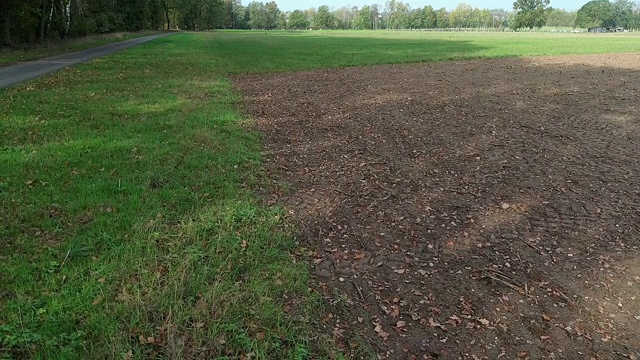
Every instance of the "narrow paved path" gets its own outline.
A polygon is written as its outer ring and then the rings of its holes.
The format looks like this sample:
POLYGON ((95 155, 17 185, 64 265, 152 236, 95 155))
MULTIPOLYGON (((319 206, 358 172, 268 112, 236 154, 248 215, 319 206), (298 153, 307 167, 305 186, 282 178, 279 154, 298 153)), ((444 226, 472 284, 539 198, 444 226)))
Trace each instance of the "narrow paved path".
POLYGON ((28 80, 59 70, 72 65, 90 60, 94 58, 111 54, 115 52, 159 38, 171 35, 174 33, 164 33, 162 34, 152 35, 133 39, 67 54, 58 55, 34 61, 26 62, 11 66, 0 68, 0 89, 28 80))

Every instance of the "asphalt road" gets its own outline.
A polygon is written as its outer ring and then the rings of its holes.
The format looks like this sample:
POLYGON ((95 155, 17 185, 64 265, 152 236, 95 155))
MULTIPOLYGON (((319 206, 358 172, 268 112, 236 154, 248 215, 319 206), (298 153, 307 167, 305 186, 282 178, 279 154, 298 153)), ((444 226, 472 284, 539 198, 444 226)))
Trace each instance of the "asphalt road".
POLYGON ((94 58, 111 54, 115 52, 159 38, 171 35, 174 33, 164 33, 162 34, 152 35, 128 40, 72 53, 64 54, 38 60, 0 68, 0 89, 62 69, 69 66, 90 60, 94 58))

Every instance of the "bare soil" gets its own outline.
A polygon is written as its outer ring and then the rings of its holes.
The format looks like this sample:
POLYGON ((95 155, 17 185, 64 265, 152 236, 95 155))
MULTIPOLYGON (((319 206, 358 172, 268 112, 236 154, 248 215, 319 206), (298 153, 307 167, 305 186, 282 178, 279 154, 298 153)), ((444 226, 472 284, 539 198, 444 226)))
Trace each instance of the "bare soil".
POLYGON ((640 54, 623 54, 487 60, 371 67, 235 77, 235 86, 245 94, 246 109, 264 136, 265 160, 274 180, 284 185, 269 193, 269 201, 286 207, 302 228, 302 239, 313 256, 312 273, 329 310, 319 327, 321 332, 331 336, 348 357, 402 359, 637 359, 640 353, 640 54))

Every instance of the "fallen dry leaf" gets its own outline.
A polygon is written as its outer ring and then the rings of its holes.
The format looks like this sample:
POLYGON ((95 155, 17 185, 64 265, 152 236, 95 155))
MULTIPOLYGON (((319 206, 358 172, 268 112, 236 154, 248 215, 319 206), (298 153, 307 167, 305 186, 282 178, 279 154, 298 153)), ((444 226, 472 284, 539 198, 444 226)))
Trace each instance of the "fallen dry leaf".
POLYGON ((437 327, 444 331, 446 331, 446 327, 441 324, 437 322, 435 322, 433 318, 430 318, 429 321, 429 325, 433 328, 437 327))
POLYGON ((374 329, 375 332, 381 337, 385 340, 388 338, 389 334, 383 330, 381 324, 376 324, 376 326, 374 329))
POLYGON ((450 316, 446 322, 446 323, 451 325, 454 327, 458 325, 462 322, 461 320, 458 316, 454 315, 453 315, 451 316, 450 316))
POLYGON ((94 306, 99 304, 104 300, 104 296, 102 295, 98 295, 97 298, 96 296, 92 302, 92 306, 93 304, 94 306))

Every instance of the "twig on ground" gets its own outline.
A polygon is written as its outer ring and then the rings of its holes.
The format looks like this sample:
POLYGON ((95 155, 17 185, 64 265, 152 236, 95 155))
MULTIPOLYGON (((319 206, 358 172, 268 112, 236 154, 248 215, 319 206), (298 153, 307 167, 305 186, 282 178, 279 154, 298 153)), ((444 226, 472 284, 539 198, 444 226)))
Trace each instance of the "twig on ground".
POLYGON ((360 164, 360 167, 362 167, 370 165, 384 165, 387 163, 383 162, 379 162, 375 161, 373 162, 369 162, 360 164))
POLYGON ((544 252, 534 245, 530 243, 526 240, 524 238, 520 238, 521 241, 526 245, 530 247, 535 250, 541 255, 547 255, 544 252))
POLYGON ((365 302, 366 300, 366 299, 363 293, 361 288, 353 281, 350 281, 356 290, 362 302, 365 302))
POLYGON ((522 294, 526 293, 525 292, 521 287, 492 274, 490 273, 492 272, 495 274, 505 278, 506 279, 512 281, 511 279, 501 272, 497 270, 491 269, 487 269, 486 273, 482 275, 482 278, 488 278, 498 282, 522 294))
POLYGON ((561 297, 565 300, 568 302, 566 303, 573 305, 573 301, 570 299, 561 291, 557 289, 554 291, 561 297))
POLYGON ((395 192, 391 190, 386 188, 378 182, 376 180, 375 184, 383 190, 390 194, 391 195, 395 197, 397 197, 396 193, 395 192))
POLYGON ((346 196, 352 197, 353 195, 351 194, 338 189, 332 189, 336 192, 342 194, 346 196))
POLYGON ((477 198, 481 197, 479 196, 481 195, 468 191, 464 191, 453 189, 447 189, 450 191, 455 193, 464 195, 465 194, 471 195, 477 198))

